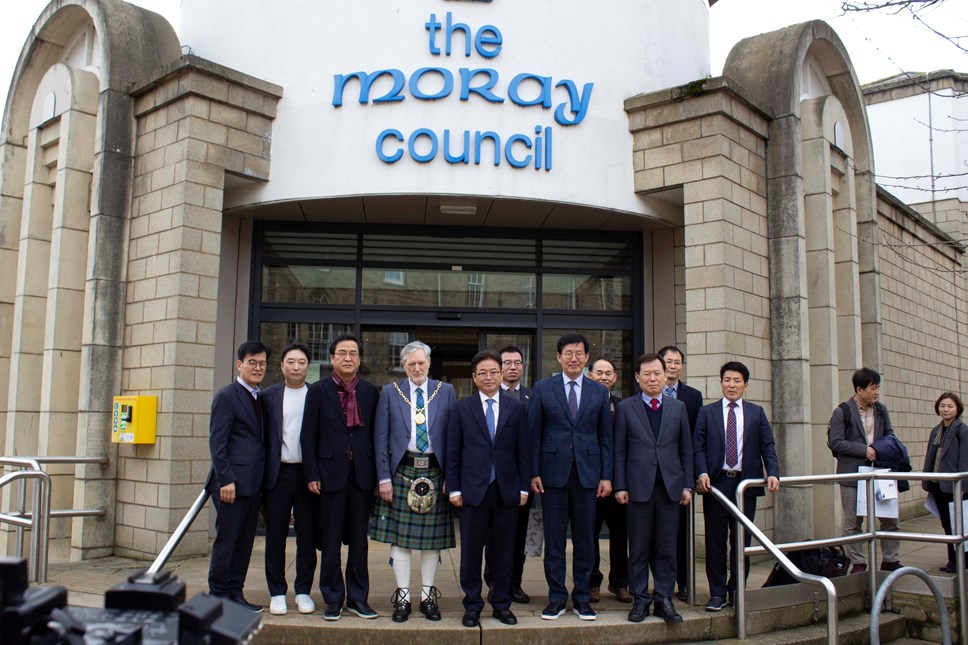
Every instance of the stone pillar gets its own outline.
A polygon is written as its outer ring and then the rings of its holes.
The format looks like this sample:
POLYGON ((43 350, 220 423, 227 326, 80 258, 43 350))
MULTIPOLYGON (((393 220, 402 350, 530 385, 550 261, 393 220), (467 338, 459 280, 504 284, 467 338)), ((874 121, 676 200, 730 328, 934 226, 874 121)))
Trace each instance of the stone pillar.
MULTIPOLYGON (((123 393, 159 396, 157 439, 155 445, 121 446, 119 454, 116 554, 137 557, 154 557, 200 492, 209 470, 208 420, 212 395, 223 194, 227 172, 244 181, 268 180, 271 125, 281 88, 191 56, 178 60, 159 79, 134 91, 137 131, 132 217, 130 227, 122 386, 123 393)), ((203 514, 183 541, 179 554, 206 554, 208 522, 203 514)))

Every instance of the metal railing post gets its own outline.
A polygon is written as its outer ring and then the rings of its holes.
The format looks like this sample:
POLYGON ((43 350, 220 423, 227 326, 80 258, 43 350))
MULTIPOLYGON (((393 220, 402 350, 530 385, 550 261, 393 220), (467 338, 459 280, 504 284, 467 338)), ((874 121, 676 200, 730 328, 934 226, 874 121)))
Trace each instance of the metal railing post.
MULTIPOLYGON (((741 640, 747 640, 747 616, 745 607, 746 603, 745 534, 745 530, 742 522, 737 521, 735 535, 736 541, 737 563, 736 570, 731 572, 737 583, 735 595, 735 610, 737 617, 737 637, 741 640)), ((739 486, 737 490, 737 502, 740 513, 746 518, 745 497, 745 487, 739 486)))
MULTIPOLYGON (((877 592, 877 586, 876 571, 878 570, 877 561, 877 539, 874 537, 868 541, 868 565, 867 569, 869 588, 869 596, 872 602, 877 592)), ((867 531, 875 534, 878 525, 876 519, 874 489, 876 483, 873 474, 874 472, 872 468, 871 475, 866 481, 865 491, 867 499, 867 531)))
MULTIPOLYGON (((968 643, 968 607, 966 607, 966 585, 964 542, 965 538, 964 527, 963 500, 963 479, 953 481, 954 519, 952 533, 961 537, 961 541, 955 543, 955 554, 956 580, 958 585, 959 625, 960 643, 964 644, 968 643)), ((945 512, 943 508, 938 512, 945 512)))
POLYGON ((146 573, 150 575, 158 572, 163 568, 173 552, 177 547, 184 535, 190 527, 211 495, 206 485, 196 499, 192 506, 183 518, 157 557, 148 569, 146 573))

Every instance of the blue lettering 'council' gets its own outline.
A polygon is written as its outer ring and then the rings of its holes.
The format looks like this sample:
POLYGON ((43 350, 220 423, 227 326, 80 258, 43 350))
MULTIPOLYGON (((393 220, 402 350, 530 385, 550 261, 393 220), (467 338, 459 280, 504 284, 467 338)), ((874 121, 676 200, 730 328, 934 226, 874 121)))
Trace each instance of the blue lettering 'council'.
MULTIPOLYGON (((455 72, 443 67, 422 67, 407 75, 399 69, 383 69, 334 75, 332 107, 342 107, 345 93, 353 80, 358 87, 360 105, 403 102, 408 95, 416 100, 431 101, 446 99, 456 94, 460 101, 469 101, 472 94, 489 103, 501 104, 507 100, 520 107, 540 106, 542 110, 553 110, 554 121, 561 126, 576 126, 584 120, 589 107, 594 83, 585 83, 580 89, 575 81, 525 72, 516 75, 504 86, 497 70, 487 67, 472 68, 462 67, 455 72), (375 82, 385 78, 392 83, 390 88, 377 95, 372 92, 375 82)), ((489 161, 499 167, 503 159, 510 167, 550 171, 553 167, 553 129, 550 124, 537 123, 532 132, 505 134, 482 130, 457 132, 446 129, 439 132, 429 128, 418 128, 406 133, 394 128, 386 128, 376 136, 375 153, 381 161, 391 165, 406 156, 419 163, 430 163, 440 156, 449 164, 480 164, 489 161)), ((451 12, 447 12, 442 23, 433 12, 424 26, 429 33, 429 52, 435 56, 451 56, 453 34, 459 30, 464 36, 464 56, 470 58, 473 51, 485 59, 493 59, 501 53, 504 38, 497 26, 485 25, 474 31, 465 23, 455 23, 451 12)))

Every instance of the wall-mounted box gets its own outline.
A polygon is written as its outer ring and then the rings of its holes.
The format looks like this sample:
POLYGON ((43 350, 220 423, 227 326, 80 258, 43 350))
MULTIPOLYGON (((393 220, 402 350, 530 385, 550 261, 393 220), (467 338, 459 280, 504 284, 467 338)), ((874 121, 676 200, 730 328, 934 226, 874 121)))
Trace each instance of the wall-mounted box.
POLYGON ((112 421, 112 442, 126 444, 154 444, 156 439, 157 407, 157 396, 117 396, 113 398, 112 421))

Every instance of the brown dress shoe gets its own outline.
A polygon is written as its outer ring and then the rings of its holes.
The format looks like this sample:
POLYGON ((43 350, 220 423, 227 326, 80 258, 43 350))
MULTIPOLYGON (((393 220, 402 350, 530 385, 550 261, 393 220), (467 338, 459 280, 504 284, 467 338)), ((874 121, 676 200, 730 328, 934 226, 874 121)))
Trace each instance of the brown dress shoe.
POLYGON ((608 587, 608 591, 615 595, 616 599, 620 602, 625 603, 631 603, 633 599, 626 587, 618 587, 610 585, 608 587))
POLYGON ((600 600, 600 587, 590 587, 590 603, 598 603, 600 600))

